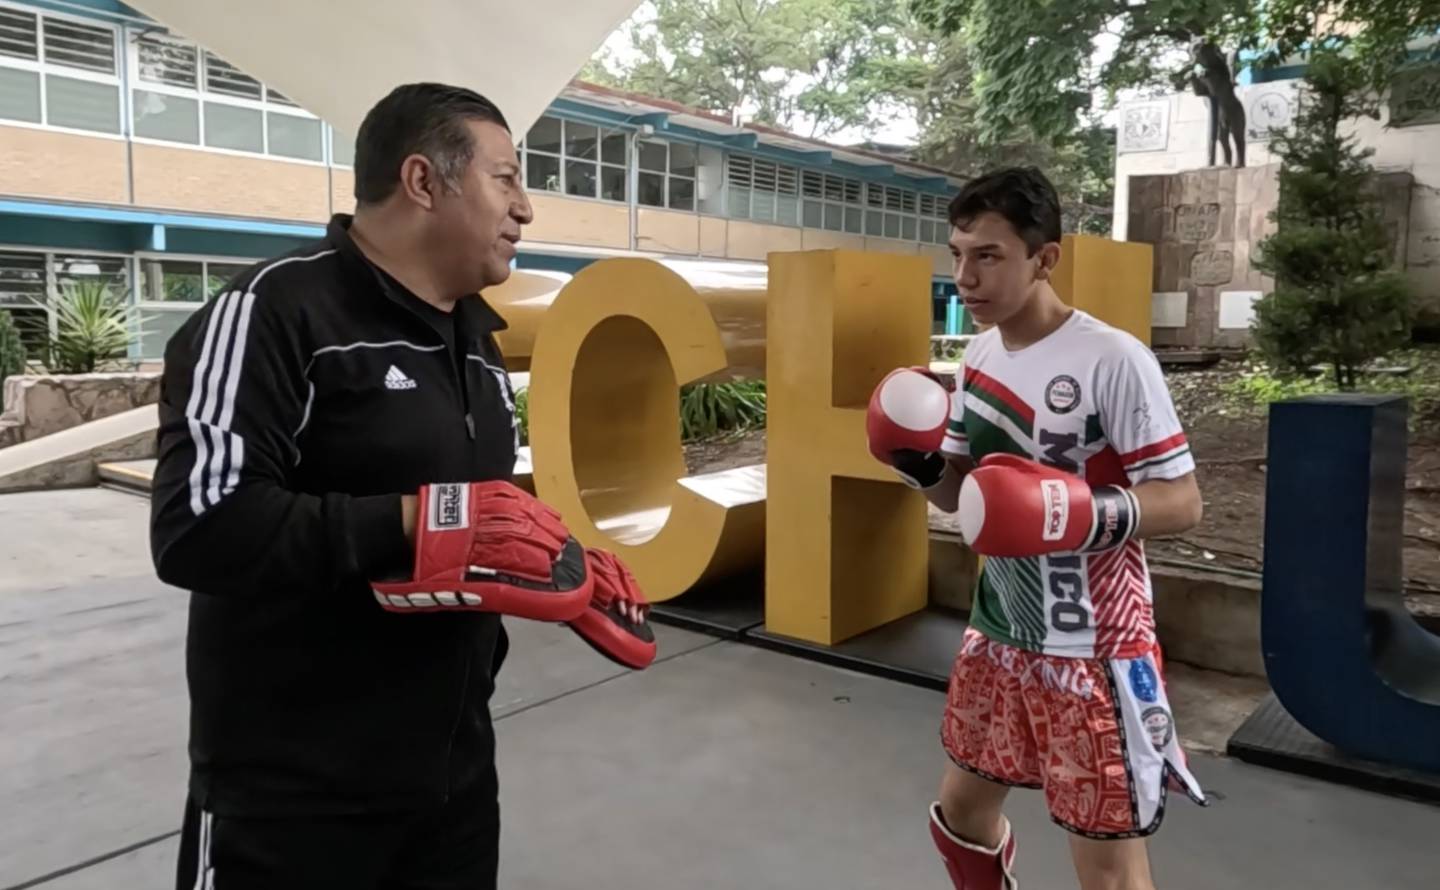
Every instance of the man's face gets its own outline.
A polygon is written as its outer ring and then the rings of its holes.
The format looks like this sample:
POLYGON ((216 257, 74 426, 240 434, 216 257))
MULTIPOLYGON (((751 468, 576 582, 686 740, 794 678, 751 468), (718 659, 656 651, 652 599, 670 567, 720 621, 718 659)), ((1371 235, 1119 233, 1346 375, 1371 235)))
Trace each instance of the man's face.
POLYGON ((470 120, 467 124, 474 144, 473 160, 462 175, 456 191, 441 189, 436 197, 437 235, 445 247, 440 253, 453 263, 456 282, 462 292, 473 292, 504 282, 510 275, 510 262, 516 257, 522 226, 532 221, 533 213, 523 186, 519 161, 509 133, 496 123, 470 120))
POLYGON ((967 228, 952 227, 949 243, 954 261, 954 280, 966 308, 978 323, 1000 324, 1013 316, 1026 305, 1041 275, 1043 262, 1047 257, 1058 258, 1058 245, 1046 245, 1030 257, 1027 245, 1008 220, 999 214, 987 211, 970 220, 967 228))

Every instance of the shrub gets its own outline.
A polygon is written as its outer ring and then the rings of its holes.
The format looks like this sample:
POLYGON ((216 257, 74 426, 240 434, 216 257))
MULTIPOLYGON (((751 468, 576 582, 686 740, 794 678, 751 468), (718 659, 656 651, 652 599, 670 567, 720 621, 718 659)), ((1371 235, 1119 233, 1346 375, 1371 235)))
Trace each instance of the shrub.
POLYGON ((1259 245, 1255 266, 1275 279, 1274 292, 1256 302, 1253 328, 1256 345, 1272 365, 1292 374, 1303 374, 1316 364, 1330 364, 1338 388, 1353 389, 1359 372, 1370 361, 1407 343, 1410 329, 1409 290, 1405 278, 1393 268, 1393 249, 1376 196, 1376 178, 1367 160, 1374 149, 1359 149, 1354 136, 1340 136, 1339 123, 1357 116, 1378 116, 1374 97, 1366 91, 1364 77, 1353 62, 1334 53, 1316 53, 1306 76, 1306 92, 1291 133, 1276 137, 1274 149, 1282 160, 1279 201, 1272 216, 1278 230, 1259 245))

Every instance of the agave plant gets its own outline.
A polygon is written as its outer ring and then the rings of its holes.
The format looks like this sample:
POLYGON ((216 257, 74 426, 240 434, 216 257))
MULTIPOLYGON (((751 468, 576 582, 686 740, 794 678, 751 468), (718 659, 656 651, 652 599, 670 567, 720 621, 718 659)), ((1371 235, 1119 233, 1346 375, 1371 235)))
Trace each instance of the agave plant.
POLYGON ((112 367, 126 359, 131 339, 140 337, 139 321, 123 292, 117 292, 107 280, 87 278, 64 283, 54 306, 56 323, 54 333, 46 338, 46 366, 52 373, 71 374, 90 373, 112 367))
POLYGON ((692 441, 710 438, 722 433, 743 431, 764 426, 766 421, 766 389, 764 380, 747 380, 742 381, 695 384, 682 388, 680 411, 683 440, 692 441))

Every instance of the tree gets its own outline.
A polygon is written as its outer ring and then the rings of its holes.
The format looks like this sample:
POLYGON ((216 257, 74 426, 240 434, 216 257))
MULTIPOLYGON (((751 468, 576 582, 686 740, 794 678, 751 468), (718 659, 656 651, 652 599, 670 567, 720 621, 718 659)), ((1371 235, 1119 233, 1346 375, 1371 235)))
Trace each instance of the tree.
POLYGON ((898 61, 908 55, 900 44, 902 27, 907 18, 903 6, 890 0, 652 0, 625 26, 631 52, 619 57, 608 53, 593 60, 580 75, 589 80, 671 100, 723 114, 737 122, 748 109, 756 122, 796 130, 802 117, 811 118, 810 135, 818 138, 846 128, 872 126, 883 113, 898 61))
POLYGON ((872 133, 889 113, 913 114, 921 136, 912 158, 968 177, 1005 163, 1032 163, 1047 171, 1062 196, 1068 230, 1108 234, 1113 190, 1114 131, 1091 124, 1047 142, 1015 140, 982 145, 976 138, 974 74, 964 34, 943 35, 919 22, 902 3, 847 0, 724 0, 661 0, 642 9, 625 29, 626 51, 599 56, 581 73, 582 78, 710 110, 735 119, 743 106, 758 108, 757 121, 793 130, 803 116, 814 119, 808 133, 822 137, 853 126, 872 133))
POLYGON ((1367 161, 1374 149, 1359 149, 1354 136, 1341 136, 1340 122, 1359 116, 1378 117, 1377 101, 1366 87, 1368 74, 1363 66, 1332 51, 1315 54, 1306 75, 1306 89, 1291 133, 1276 137, 1272 148, 1281 158, 1278 204, 1272 215, 1278 230, 1259 245, 1255 266, 1275 279, 1275 291, 1256 302, 1255 343, 1274 365, 1303 374, 1316 363, 1332 363, 1337 387, 1353 389, 1358 371, 1372 359, 1404 344, 1410 335, 1409 292, 1405 278, 1393 268, 1394 250, 1376 196, 1376 176, 1367 161))
POLYGON ((967 34, 975 70, 978 136, 984 142, 1039 138, 1042 142, 1069 133, 1077 125, 1077 114, 1089 104, 1091 95, 1145 87, 1192 88, 1193 59, 1202 52, 1262 50, 1261 65, 1277 65, 1293 54, 1343 46, 1359 59, 1372 87, 1382 87, 1396 68, 1405 63, 1405 42, 1440 30, 1440 0, 1143 0, 1070 0, 909 0, 919 20, 945 34, 967 34), (1101 36, 1114 42, 1114 54, 1099 67, 1092 62, 1101 36))
POLYGON ((1062 4, 1045 0, 909 0, 919 20, 945 34, 966 33, 974 56, 978 135, 983 143, 1023 139, 1050 142, 1075 130, 1079 113, 1090 105, 1092 93, 1148 85, 1188 86, 1189 58, 1195 43, 1223 46, 1255 28, 1254 0, 1154 0, 1133 4, 1126 0, 1076 0, 1062 4), (1112 57, 1097 69, 1092 62, 1098 37, 1107 33, 1116 43, 1112 57))

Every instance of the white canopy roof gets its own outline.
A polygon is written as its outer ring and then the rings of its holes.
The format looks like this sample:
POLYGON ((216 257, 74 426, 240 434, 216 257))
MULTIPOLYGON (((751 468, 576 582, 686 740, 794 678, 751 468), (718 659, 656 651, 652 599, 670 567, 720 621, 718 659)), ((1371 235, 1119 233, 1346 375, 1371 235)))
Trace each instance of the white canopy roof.
POLYGON ((638 5, 640 0, 245 0, 127 0, 130 5, 167 27, 215 51, 232 64, 268 84, 353 138, 366 111, 389 90, 402 83, 431 80, 469 87, 487 96, 503 110, 518 141, 611 33, 638 5))

